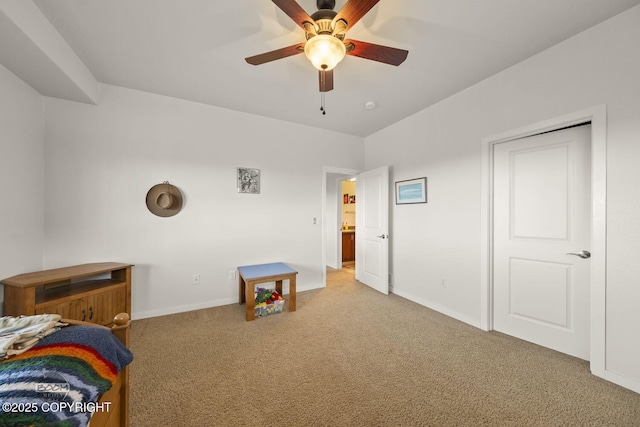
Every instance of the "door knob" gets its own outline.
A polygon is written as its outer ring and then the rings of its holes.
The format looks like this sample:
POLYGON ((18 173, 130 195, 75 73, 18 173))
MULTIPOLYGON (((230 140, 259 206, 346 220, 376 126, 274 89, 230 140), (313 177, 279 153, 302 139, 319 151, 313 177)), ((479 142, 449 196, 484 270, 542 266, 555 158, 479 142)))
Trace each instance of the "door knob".
POLYGON ((583 259, 588 259, 591 257, 591 253, 588 251, 584 250, 577 253, 567 253, 567 255, 572 255, 577 256, 583 259))
POLYGON ((384 239, 388 238, 388 235, 383 234, 375 237, 384 239))

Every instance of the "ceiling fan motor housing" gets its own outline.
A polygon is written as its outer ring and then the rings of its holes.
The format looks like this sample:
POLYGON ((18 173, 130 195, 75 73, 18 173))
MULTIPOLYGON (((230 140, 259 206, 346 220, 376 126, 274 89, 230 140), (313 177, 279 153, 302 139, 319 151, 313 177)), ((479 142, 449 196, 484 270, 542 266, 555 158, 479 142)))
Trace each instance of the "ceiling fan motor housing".
POLYGON ((331 32, 331 23, 333 19, 337 14, 335 11, 328 9, 320 9, 311 15, 311 17, 315 22, 318 27, 318 33, 323 32, 321 31, 326 31, 327 27, 329 32, 331 32))
POLYGON ((319 9, 329 9, 333 10, 335 7, 335 0, 317 0, 316 2, 318 10, 319 9))
POLYGON ((317 28, 317 34, 331 33, 333 30, 331 23, 333 19, 337 14, 334 10, 335 4, 335 0, 316 0, 318 10, 310 16, 315 21, 317 28))
MULTIPOLYGON (((314 22, 315 20, 317 34, 327 34, 331 35, 333 32, 332 18, 324 18, 318 19, 314 18, 314 22)), ((335 16, 335 11, 334 14, 335 16)))

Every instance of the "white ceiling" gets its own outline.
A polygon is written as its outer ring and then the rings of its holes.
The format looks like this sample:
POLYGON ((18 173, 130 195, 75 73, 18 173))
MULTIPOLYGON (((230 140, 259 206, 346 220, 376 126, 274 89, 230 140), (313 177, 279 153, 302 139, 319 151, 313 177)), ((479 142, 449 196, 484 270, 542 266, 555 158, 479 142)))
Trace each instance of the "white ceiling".
MULTIPOLYGON (((302 54, 258 66, 248 65, 243 58, 304 41, 304 32, 269 0, 33 0, 38 7, 99 82, 155 93, 355 135, 366 136, 419 111, 631 7, 640 4, 637 0, 382 0, 347 33, 349 38, 410 50, 407 60, 397 67, 348 56, 335 70, 335 89, 326 95, 327 116, 321 115, 317 72, 302 54), (373 110, 365 110, 364 103, 373 100, 379 106, 373 110)), ((299 0, 299 4, 311 15, 316 9, 315 0, 299 0)), ((336 11, 347 1, 337 0, 336 11)))

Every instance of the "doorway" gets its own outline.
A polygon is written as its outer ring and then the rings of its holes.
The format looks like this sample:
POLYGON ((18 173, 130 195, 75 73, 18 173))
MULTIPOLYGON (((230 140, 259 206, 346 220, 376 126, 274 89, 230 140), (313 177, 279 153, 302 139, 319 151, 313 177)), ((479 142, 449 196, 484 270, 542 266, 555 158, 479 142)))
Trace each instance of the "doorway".
POLYGON ((322 223, 323 227, 322 234, 323 260, 322 258, 323 286, 327 285, 326 272, 327 268, 334 270, 342 270, 342 244, 341 240, 342 232, 342 215, 343 201, 342 182, 356 177, 360 171, 353 169, 330 167, 323 167, 323 180, 322 184, 323 208, 322 223))
POLYGON ((348 178, 357 177, 355 200, 358 204, 356 226, 359 230, 355 235, 356 280, 386 295, 389 291, 389 190, 389 166, 384 166, 363 172, 326 167, 323 168, 323 251, 323 285, 326 286, 326 268, 341 269, 341 249, 342 229, 340 212, 345 201, 340 182, 348 178))
POLYGON ((605 326, 606 300, 606 122, 606 106, 602 105, 529 125, 491 136, 482 139, 481 162, 481 261, 481 308, 480 328, 488 331, 494 329, 494 258, 493 246, 494 222, 493 201, 494 195, 493 168, 493 153, 497 144, 542 133, 549 132, 588 122, 591 123, 590 147, 591 155, 591 170, 590 174, 591 188, 589 213, 591 225, 590 235, 591 253, 589 273, 590 281, 589 291, 590 307, 589 351, 590 369, 594 375, 605 378, 606 330, 605 326))
POLYGON ((341 253, 341 268, 346 270, 351 273, 355 274, 356 264, 356 211, 357 207, 356 190, 356 178, 354 177, 340 182, 341 190, 341 195, 338 204, 340 205, 341 235, 339 246, 341 253))

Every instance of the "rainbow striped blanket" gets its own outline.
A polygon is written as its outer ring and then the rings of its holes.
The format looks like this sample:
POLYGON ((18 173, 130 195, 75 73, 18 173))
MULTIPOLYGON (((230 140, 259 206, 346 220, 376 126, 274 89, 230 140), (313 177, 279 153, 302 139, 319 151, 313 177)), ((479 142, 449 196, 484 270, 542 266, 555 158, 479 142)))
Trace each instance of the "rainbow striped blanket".
POLYGON ((98 397, 113 386, 119 371, 133 361, 133 355, 109 330, 86 326, 75 326, 64 328, 46 337, 37 345, 28 351, 4 361, 0 361, 0 426, 20 427, 24 426, 71 427, 86 426, 93 412, 109 410, 109 405, 97 405, 98 397))

